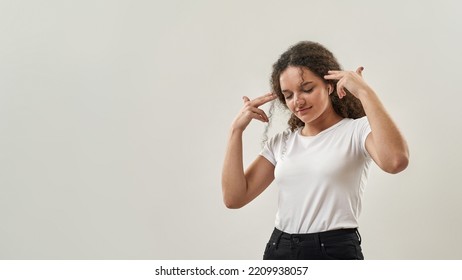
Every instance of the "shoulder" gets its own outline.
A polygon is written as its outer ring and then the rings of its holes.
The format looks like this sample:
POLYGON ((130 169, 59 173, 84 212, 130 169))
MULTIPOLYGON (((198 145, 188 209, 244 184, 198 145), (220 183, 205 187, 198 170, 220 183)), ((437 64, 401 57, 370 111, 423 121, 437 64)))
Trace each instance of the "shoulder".
POLYGON ((291 131, 289 128, 285 130, 276 134, 269 139, 268 142, 269 145, 274 146, 282 143, 287 141, 289 138, 293 138, 299 130, 301 128, 295 129, 297 130, 291 131))
POLYGON ((363 116, 363 117, 355 119, 353 119, 353 123, 354 122, 357 124, 369 123, 368 120, 367 116, 363 116))
POLYGON ((276 134, 266 141, 260 154, 267 159, 274 165, 276 165, 278 161, 282 159, 284 154, 287 149, 287 143, 291 140, 289 139, 293 138, 295 134, 296 136, 297 130, 293 131, 287 129, 283 131, 276 134))
POLYGON ((344 123, 350 126, 357 127, 357 126, 361 126, 367 124, 369 124, 367 117, 368 116, 364 116, 364 117, 353 119, 349 118, 345 118, 344 121, 344 123))
POLYGON ((263 150, 270 151, 275 155, 280 155, 284 154, 286 149, 288 145, 291 145, 288 143, 292 143, 297 134, 299 130, 299 129, 292 131, 288 128, 287 129, 276 134, 269 139, 264 145, 263 150))
POLYGON ((370 129, 370 125, 366 116, 363 117, 355 119, 347 118, 343 120, 343 127, 344 131, 358 132, 370 129))
POLYGON ((371 129, 370 126, 367 116, 366 116, 353 120, 354 126, 356 128, 354 129, 363 133, 369 133, 371 129))

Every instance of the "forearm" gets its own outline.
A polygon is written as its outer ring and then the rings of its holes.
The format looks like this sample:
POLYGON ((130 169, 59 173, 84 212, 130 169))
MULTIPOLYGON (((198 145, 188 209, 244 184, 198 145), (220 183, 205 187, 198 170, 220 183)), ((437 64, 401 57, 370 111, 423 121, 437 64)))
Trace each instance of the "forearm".
POLYGON ((243 163, 243 158, 242 137, 243 131, 236 129, 231 129, 228 141, 228 144, 225 156, 222 173, 222 189, 224 202, 226 206, 231 208, 233 204, 237 203, 246 195, 247 184, 244 172, 243 163))
POLYGON ((400 171, 407 167, 409 155, 408 147, 406 141, 400 132, 397 126, 387 112, 385 108, 375 92, 371 88, 367 88, 360 94, 358 94, 366 114, 371 127, 372 140, 379 166, 386 171, 393 173, 401 172, 400 171))

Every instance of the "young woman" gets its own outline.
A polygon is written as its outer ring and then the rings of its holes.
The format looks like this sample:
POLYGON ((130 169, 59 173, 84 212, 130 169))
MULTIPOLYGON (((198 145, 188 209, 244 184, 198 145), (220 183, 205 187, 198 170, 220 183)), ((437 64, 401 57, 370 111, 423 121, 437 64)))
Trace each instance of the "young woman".
POLYGON ((252 100, 244 96, 244 106, 232 123, 222 173, 222 187, 224 202, 228 208, 241 208, 260 194, 275 180, 279 188, 279 201, 274 230, 264 252, 264 259, 363 259, 360 236, 357 230, 363 192, 367 179, 370 164, 373 160, 384 172, 397 173, 407 168, 409 155, 406 142, 374 91, 362 78, 363 66, 354 71, 342 71, 338 62, 331 52, 318 43, 303 41, 289 48, 274 65, 271 79, 273 92, 252 100), (260 106, 276 98, 292 113, 288 123, 289 129, 272 137, 251 165, 244 172, 242 149, 242 135, 251 120, 270 121, 260 106))

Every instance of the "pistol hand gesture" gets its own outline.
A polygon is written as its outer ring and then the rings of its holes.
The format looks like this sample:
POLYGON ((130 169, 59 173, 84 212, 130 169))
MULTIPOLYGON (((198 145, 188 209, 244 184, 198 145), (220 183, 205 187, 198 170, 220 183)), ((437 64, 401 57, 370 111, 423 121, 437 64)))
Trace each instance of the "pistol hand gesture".
POLYGON ((362 67, 358 67, 356 71, 329 70, 327 75, 323 76, 327 80, 338 80, 337 85, 337 93, 340 99, 347 95, 347 91, 352 94, 357 98, 360 98, 361 93, 368 90, 369 88, 368 84, 365 81, 362 76, 362 72, 365 68, 361 66, 362 67))
POLYGON ((250 100, 247 96, 243 96, 244 105, 234 120, 232 126, 235 130, 236 129, 243 131, 248 125, 252 119, 256 119, 264 122, 268 122, 269 120, 266 114, 263 110, 259 109, 259 107, 277 98, 277 94, 269 93, 268 94, 258 97, 252 100, 250 100))

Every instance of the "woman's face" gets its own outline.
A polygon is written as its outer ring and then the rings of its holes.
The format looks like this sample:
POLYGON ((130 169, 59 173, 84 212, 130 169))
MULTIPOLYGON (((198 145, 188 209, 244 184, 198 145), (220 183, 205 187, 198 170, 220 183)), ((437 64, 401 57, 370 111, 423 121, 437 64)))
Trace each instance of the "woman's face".
POLYGON ((320 78, 308 69, 303 67, 298 67, 290 66, 280 74, 280 83, 281 89, 288 107, 291 112, 306 124, 308 124, 321 118, 325 117, 331 112, 333 112, 330 100, 329 94, 331 91, 331 86, 327 84, 320 78))

